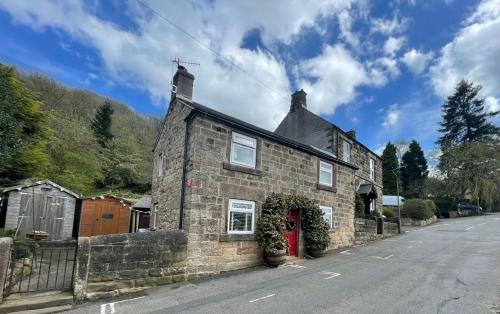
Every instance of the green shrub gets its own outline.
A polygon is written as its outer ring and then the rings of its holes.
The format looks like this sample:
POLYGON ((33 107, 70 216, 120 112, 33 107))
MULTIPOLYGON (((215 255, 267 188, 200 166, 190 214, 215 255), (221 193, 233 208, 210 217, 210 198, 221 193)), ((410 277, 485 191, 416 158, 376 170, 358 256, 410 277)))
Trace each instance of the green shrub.
POLYGON ((365 218, 365 210, 364 212, 365 207, 363 197, 361 196, 357 193, 355 193, 355 216, 359 218, 365 218))
POLYGON ((387 218, 395 218, 397 217, 396 210, 392 207, 383 207, 383 215, 387 218))
POLYGON ((285 250, 288 246, 287 240, 283 237, 287 229, 286 209, 288 208, 288 201, 285 195, 273 193, 266 200, 263 204, 261 214, 258 220, 257 227, 257 237, 259 245, 267 252, 271 252, 281 250, 285 250))
POLYGON ((437 207, 433 200, 429 199, 427 199, 423 201, 427 204, 426 205, 433 214, 434 215, 438 216, 439 214, 438 208, 437 207))
POLYGON ((424 200, 420 199, 408 199, 404 204, 402 210, 402 216, 418 220, 422 220, 430 218, 434 215, 434 211, 424 200))

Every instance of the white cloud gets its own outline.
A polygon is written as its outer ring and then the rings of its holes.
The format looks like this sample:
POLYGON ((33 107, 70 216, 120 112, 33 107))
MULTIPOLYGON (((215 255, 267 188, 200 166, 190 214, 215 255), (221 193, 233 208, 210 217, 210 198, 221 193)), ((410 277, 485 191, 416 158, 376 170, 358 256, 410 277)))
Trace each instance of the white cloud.
POLYGON ((397 61, 388 57, 384 57, 377 59, 377 63, 384 68, 388 74, 389 77, 393 79, 398 77, 400 73, 400 72, 397 61))
POLYGON ((384 44, 383 48, 384 52, 388 55, 393 56, 401 49, 404 44, 406 40, 404 37, 396 37, 390 36, 386 41, 384 44))
POLYGON ((400 115, 400 110, 399 110, 397 105, 395 104, 390 106, 388 111, 387 112, 386 117, 383 123, 383 126, 386 127, 392 127, 396 125, 399 121, 400 115))
POLYGON ((325 46, 321 55, 303 62, 300 67, 301 72, 306 75, 310 76, 311 79, 304 79, 299 82, 299 86, 308 92, 308 108, 314 112, 320 114, 332 114, 337 106, 352 101, 356 95, 355 89, 359 86, 372 84, 370 77, 365 68, 359 61, 357 61, 345 47, 339 44, 334 46, 325 46))
POLYGON ((500 77, 498 67, 498 60, 500 60, 500 41, 498 37, 500 33, 500 0, 485 0, 480 3, 474 12, 457 34, 453 40, 442 48, 440 55, 436 63, 431 66, 430 71, 431 82, 434 89, 438 95, 445 97, 452 94, 456 85, 462 78, 483 86, 481 93, 481 97, 494 97, 498 98, 500 95, 500 77))
MULTIPOLYGON (((94 49, 102 61, 101 69, 111 80, 147 91, 157 103, 167 103, 170 94, 171 66, 170 58, 177 57, 201 63, 201 67, 193 67, 189 69, 195 76, 194 99, 223 112, 272 130, 287 112, 289 107, 290 83, 282 61, 270 53, 258 50, 252 51, 239 47, 245 35, 249 30, 260 29, 264 43, 271 46, 277 42, 290 43, 304 27, 315 27, 318 19, 334 16, 351 5, 351 0, 333 1, 291 1, 285 6, 278 2, 270 1, 255 3, 239 3, 235 6, 233 1, 226 0, 191 3, 187 1, 170 2, 164 1, 147 1, 149 5, 210 47, 242 68, 264 84, 258 83, 229 63, 216 57, 213 53, 201 47, 167 23, 147 10, 138 2, 129 2, 128 13, 137 22, 137 29, 129 31, 100 18, 82 2, 72 1, 4 1, 0 2, 0 8, 10 13, 14 21, 40 31, 50 28, 94 49)), ((356 75, 353 82, 345 84, 357 86, 356 75)))
POLYGON ((392 19, 374 18, 371 21, 371 32, 376 32, 381 33, 387 35, 402 33, 405 31, 408 26, 409 22, 409 18, 400 18, 396 13, 392 19))
POLYGON ((485 106, 486 112, 490 112, 488 113, 500 111, 500 101, 498 98, 492 97, 488 97, 486 98, 485 99, 485 106))
POLYGON ((341 33, 342 36, 349 45, 354 48, 357 49, 359 45, 359 40, 357 36, 352 32, 352 18, 348 10, 344 10, 338 15, 339 25, 341 33))
POLYGON ((426 68, 429 63, 433 57, 433 53, 431 52, 424 53, 416 50, 412 49, 405 53, 401 59, 402 62, 407 66, 409 70, 415 74, 421 74, 426 68))

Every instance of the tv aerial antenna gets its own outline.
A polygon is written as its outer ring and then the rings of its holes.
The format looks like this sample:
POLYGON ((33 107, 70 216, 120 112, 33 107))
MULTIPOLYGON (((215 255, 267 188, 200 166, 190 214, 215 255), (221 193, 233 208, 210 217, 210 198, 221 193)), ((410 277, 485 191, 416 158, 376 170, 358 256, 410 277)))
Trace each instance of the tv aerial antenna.
MULTIPOLYGON (((174 64, 178 65, 176 66, 178 67, 182 65, 196 66, 200 66, 200 63, 185 61, 184 61, 177 57, 171 60, 172 64, 171 73, 171 77, 173 80, 174 72, 174 64)), ((171 81, 171 91, 174 93, 178 92, 177 91, 177 86, 174 85, 172 79, 171 81)))

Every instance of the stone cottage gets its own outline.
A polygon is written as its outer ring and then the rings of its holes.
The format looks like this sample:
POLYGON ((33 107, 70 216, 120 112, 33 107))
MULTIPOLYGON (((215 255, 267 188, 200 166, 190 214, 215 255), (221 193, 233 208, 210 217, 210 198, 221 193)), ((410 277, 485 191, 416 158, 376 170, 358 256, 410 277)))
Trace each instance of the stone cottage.
POLYGON ((292 103, 289 112, 274 132, 277 134, 332 153, 340 158, 344 161, 355 165, 359 168, 355 175, 355 183, 357 193, 364 197, 365 204, 365 215, 375 210, 382 211, 382 196, 383 192, 382 177, 382 158, 375 153, 356 139, 356 132, 352 130, 345 132, 337 126, 315 114, 307 110, 306 93, 302 90, 295 92, 292 96, 292 103))
MULTIPOLYGON (((360 158, 354 150, 352 158, 346 161, 336 157, 335 151, 295 140, 260 128, 198 104, 192 100, 194 76, 180 65, 173 79, 174 90, 169 107, 154 149, 154 168, 152 190, 151 228, 171 230, 183 229, 188 238, 187 254, 188 262, 188 272, 192 274, 211 274, 253 266, 262 262, 262 254, 256 242, 256 224, 262 203, 271 192, 281 192, 287 194, 299 194, 318 201, 324 213, 324 217, 331 229, 330 249, 352 245, 354 241, 354 198, 359 178, 356 174, 358 167, 352 162, 360 158)), ((304 250, 302 233, 299 220, 295 229, 287 236, 294 247, 288 248, 291 255, 303 256, 304 250)), ((344 137, 354 146, 360 144, 351 137, 344 137)), ((297 94, 293 94, 292 109, 297 102, 297 94)), ((298 215, 292 215, 296 220, 298 215)))

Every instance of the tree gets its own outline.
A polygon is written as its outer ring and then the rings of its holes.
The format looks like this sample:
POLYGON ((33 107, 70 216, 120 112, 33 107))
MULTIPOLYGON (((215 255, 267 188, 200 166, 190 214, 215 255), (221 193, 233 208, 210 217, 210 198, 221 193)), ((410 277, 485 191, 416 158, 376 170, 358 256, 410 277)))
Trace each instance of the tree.
POLYGON ((14 68, 10 68, 0 64, 0 169, 0 184, 5 184, 31 177, 44 176, 48 163, 48 159, 45 149, 47 141, 50 136, 50 131, 48 127, 49 114, 42 111, 41 104, 30 90, 25 87, 23 83, 18 80, 14 68))
POLYGON ((384 194, 389 195, 397 195, 397 187, 399 176, 394 174, 399 174, 399 163, 397 155, 397 149, 395 145, 389 142, 388 142, 382 154, 383 180, 384 194))
POLYGON ((447 184, 448 192, 458 198, 464 197, 475 201, 478 206, 482 204, 489 208, 494 203, 494 199, 498 192, 498 179, 500 176, 500 147, 499 140, 481 140, 450 147, 448 150, 449 155, 442 167, 447 174, 446 180, 447 184))
POLYGON ((484 99, 479 98, 478 95, 481 89, 480 85, 474 86, 474 83, 463 80, 458 83, 453 95, 448 97, 447 101, 443 106, 443 120, 441 123, 441 129, 442 135, 437 142, 442 147, 457 145, 481 139, 490 139, 498 135, 499 129, 487 121, 488 114, 485 113, 484 106, 484 99))
POLYGON ((423 189, 425 181, 428 175, 428 166, 423 152, 418 142, 417 143, 414 139, 410 144, 407 152, 402 156, 402 167, 401 172, 403 189, 405 197, 418 197, 423 196, 423 189))
POLYGON ((96 137, 98 141, 102 147, 106 147, 113 138, 113 134, 111 132, 112 116, 114 112, 110 102, 107 99, 104 104, 97 110, 94 120, 92 122, 92 128, 96 137))

